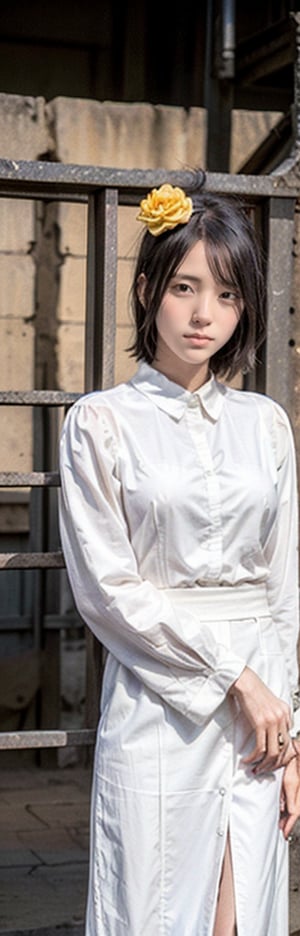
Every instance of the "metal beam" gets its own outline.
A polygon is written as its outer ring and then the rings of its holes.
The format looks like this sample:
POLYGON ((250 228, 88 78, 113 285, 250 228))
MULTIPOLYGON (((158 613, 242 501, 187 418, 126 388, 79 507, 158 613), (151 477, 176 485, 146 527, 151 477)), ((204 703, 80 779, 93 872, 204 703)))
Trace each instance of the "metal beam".
POLYGON ((65 567, 64 557, 62 551, 58 551, 54 552, 45 552, 11 553, 0 553, 0 569, 4 569, 8 570, 13 569, 44 569, 49 568, 56 569, 65 567))
POLYGON ((114 366, 116 319, 117 244, 117 224, 118 194, 116 189, 104 189, 89 198, 88 229, 87 280, 85 363, 85 391, 108 388, 114 384, 114 366))
POLYGON ((56 748, 71 746, 81 746, 94 745, 96 738, 96 731, 93 729, 81 729, 68 731, 59 730, 12 732, 0 732, 0 750, 56 748))
POLYGON ((46 472, 32 472, 28 473, 12 472, 0 472, 0 487, 58 487, 60 484, 60 479, 59 472, 55 471, 51 472, 44 471, 46 472))
POLYGON ((261 78, 265 80, 266 76, 270 76, 280 69, 293 64, 295 57, 295 39, 292 19, 289 17, 278 22, 239 43, 236 50, 236 78, 239 85, 250 85, 261 78))
POLYGON ((0 405, 9 406, 65 406, 71 406, 78 398, 81 393, 73 393, 55 390, 33 390, 29 391, 0 391, 0 405))
MULTIPOLYGON (((187 189, 195 184, 195 174, 191 171, 180 171, 159 169, 151 170, 124 170, 106 167, 89 166, 33 161, 16 161, 0 159, 0 194, 5 197, 44 198, 65 199, 68 194, 75 202, 80 194, 86 199, 102 188, 115 188, 119 190, 119 204, 138 204, 142 193, 167 181, 187 189)), ((270 197, 277 192, 272 177, 260 177, 249 175, 233 175, 218 172, 214 173, 208 172, 206 176, 206 188, 215 193, 226 194, 235 193, 250 196, 254 194, 258 197, 270 197)), ((282 178, 281 197, 290 197, 292 193, 285 185, 282 178)), ((295 198, 298 193, 295 187, 295 198)))
POLYGON ((292 372, 291 361, 291 318, 290 314, 293 258, 294 215, 295 205, 293 199, 289 201, 282 199, 271 199, 269 205, 268 230, 267 306, 266 377, 266 393, 281 404, 289 413, 291 412, 292 396, 291 376, 292 372))

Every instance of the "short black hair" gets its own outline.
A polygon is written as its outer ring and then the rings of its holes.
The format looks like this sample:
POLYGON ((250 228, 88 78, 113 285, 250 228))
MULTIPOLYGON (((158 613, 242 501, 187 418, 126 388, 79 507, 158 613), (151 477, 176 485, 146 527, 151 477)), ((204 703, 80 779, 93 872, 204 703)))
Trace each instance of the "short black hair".
POLYGON ((204 240, 207 261, 214 278, 222 284, 230 284, 240 293, 244 308, 234 332, 229 341, 210 359, 210 368, 213 373, 231 378, 239 371, 247 372, 254 365, 256 350, 263 340, 265 333, 265 287, 263 271, 263 257, 248 206, 235 196, 221 196, 203 192, 199 193, 192 192, 193 212, 188 224, 180 224, 156 237, 146 231, 143 235, 136 263, 131 294, 135 326, 135 338, 128 351, 139 360, 144 359, 151 365, 156 355, 157 338, 156 317, 169 282, 187 254, 198 240, 204 240), (145 288, 142 305, 139 296, 139 285, 141 273, 145 276, 145 288))

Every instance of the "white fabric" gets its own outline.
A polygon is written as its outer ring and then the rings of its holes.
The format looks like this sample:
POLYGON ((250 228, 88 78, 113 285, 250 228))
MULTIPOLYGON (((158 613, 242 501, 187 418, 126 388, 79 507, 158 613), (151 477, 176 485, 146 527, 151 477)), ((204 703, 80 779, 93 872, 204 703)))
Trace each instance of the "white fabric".
POLYGON ((298 632, 296 475, 292 435, 285 412, 265 396, 228 389, 213 378, 193 395, 144 363, 129 383, 81 398, 68 413, 61 439, 61 483, 60 526, 64 553, 76 604, 84 620, 109 651, 102 694, 102 711, 95 762, 92 814, 91 870, 87 922, 87 936, 211 936, 225 834, 230 823, 235 880, 239 936, 285 936, 287 929, 286 847, 277 825, 280 772, 258 780, 240 765, 241 753, 254 744, 242 715, 228 702, 227 691, 248 662, 277 693, 287 698, 297 685, 296 643, 298 632), (257 585, 265 587, 268 605, 262 604, 252 611, 257 585), (224 603, 224 622, 213 614, 224 603), (228 591, 233 602, 228 615, 228 591))

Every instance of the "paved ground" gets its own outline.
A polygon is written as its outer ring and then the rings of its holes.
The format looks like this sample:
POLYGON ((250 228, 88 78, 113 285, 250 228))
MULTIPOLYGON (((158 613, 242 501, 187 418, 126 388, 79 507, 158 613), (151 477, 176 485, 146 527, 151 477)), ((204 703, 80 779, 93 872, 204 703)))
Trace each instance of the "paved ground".
MULTIPOLYGON (((34 768, 12 770, 0 769, 0 933, 12 936, 33 936, 32 930, 38 931, 37 936, 82 936, 88 871, 89 811, 91 774, 90 769, 76 766, 52 769, 34 768)), ((300 936, 300 828, 291 845, 291 875, 290 892, 291 920, 290 933, 294 936, 300 936)))
POLYGON ((85 768, 69 767, 64 769, 47 770, 39 768, 24 769, 12 771, 0 770, 0 933, 7 933, 32 930, 43 930, 43 936, 47 936, 46 928, 53 933, 55 928, 68 926, 68 935, 72 929, 82 936, 87 883, 89 828, 90 770, 85 768))

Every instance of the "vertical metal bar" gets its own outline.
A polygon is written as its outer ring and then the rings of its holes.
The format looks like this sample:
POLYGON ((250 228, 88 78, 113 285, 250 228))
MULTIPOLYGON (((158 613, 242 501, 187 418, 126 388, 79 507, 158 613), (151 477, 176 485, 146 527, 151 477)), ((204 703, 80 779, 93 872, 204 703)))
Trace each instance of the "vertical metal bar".
MULTIPOLYGON (((265 360, 265 341, 257 350, 254 367, 244 375, 243 385, 244 389, 249 391, 256 392, 265 393, 266 387, 265 360)), ((265 259, 267 256, 267 252, 266 243, 268 235, 268 212, 267 208, 268 204, 267 200, 254 205, 252 209, 252 219, 259 242, 263 248, 265 259)))
MULTIPOLYGON (((47 569, 37 569, 31 573, 33 577, 33 620, 34 646, 40 653, 45 655, 46 665, 41 668, 41 681, 38 699, 37 724, 39 728, 47 729, 51 728, 59 722, 60 709, 60 631, 44 631, 44 619, 49 598, 47 594, 47 569)), ((49 548, 49 522, 48 497, 49 491, 45 488, 31 489, 31 529, 30 546, 33 551, 41 552, 49 548)), ((34 468, 41 470, 48 466, 50 436, 49 427, 49 412, 46 406, 34 407, 34 468)), ((39 754, 39 763, 45 767, 53 767, 57 765, 57 751, 47 749, 39 754)), ((53 612, 53 602, 56 598, 56 590, 52 589, 50 608, 53 612)))
MULTIPOLYGON (((226 68, 229 62, 221 61, 222 38, 222 20, 217 3, 213 0, 209 0, 207 7, 205 68, 204 83, 204 103, 207 113, 206 168, 211 172, 228 172, 230 165, 231 137, 231 117, 234 104, 234 86, 232 78, 226 77, 226 68), (225 75, 222 71, 224 65, 225 75)), ((230 68, 234 68, 234 63, 231 59, 230 68)), ((234 23, 232 23, 232 34, 234 31, 234 23)))
POLYGON ((222 39, 221 62, 222 77, 230 78, 234 78, 235 72, 235 23, 236 17, 235 4, 235 0, 223 0, 222 5, 222 39))
POLYGON ((292 271, 292 258, 294 227, 294 217, 295 203, 294 199, 271 198, 269 205, 269 220, 268 229, 269 253, 267 277, 267 331, 266 354, 266 393, 276 400, 290 413, 292 402, 292 372, 291 349, 289 343, 291 339, 291 317, 289 313, 291 301, 292 271))
POLYGON ((293 124, 294 149, 295 157, 299 159, 300 147, 300 12, 295 12, 290 14, 293 19, 295 26, 295 49, 294 72, 294 100, 292 112, 293 124))
POLYGON ((87 286, 86 331, 85 354, 85 390, 104 389, 112 385, 114 381, 115 334, 116 328, 116 288, 117 266, 117 221, 118 193, 116 189, 106 188, 89 197, 88 223, 87 286))
MULTIPOLYGON (((53 631, 43 628, 43 652, 46 665, 42 666, 40 727, 44 730, 52 730, 53 726, 60 725, 61 670, 60 661, 60 653, 61 633, 59 629, 53 631)), ((58 410, 44 406, 42 410, 43 418, 43 434, 44 468, 52 467, 56 462, 57 436, 55 432, 58 410)), ((41 595, 43 622, 46 613, 58 613, 58 601, 59 571, 47 569, 41 571, 43 586, 43 591, 41 595)), ((57 493, 49 488, 43 488, 43 548, 49 550, 56 548, 57 540, 53 534, 56 520, 56 512, 52 495, 57 493)), ((40 752, 39 759, 41 766, 50 767, 57 765, 57 753, 49 749, 40 752)))
MULTIPOLYGON (((30 498, 30 536, 29 547, 31 552, 42 552, 44 548, 44 491, 41 487, 40 489, 31 489, 30 498)), ((43 639, 42 630, 43 632, 44 596, 44 576, 42 570, 35 570, 31 573, 32 581, 32 599, 33 605, 32 609, 33 633, 34 647, 41 652, 43 639)), ((35 407, 32 414, 33 422, 33 470, 43 470, 45 462, 44 459, 44 413, 42 407, 35 407)))
MULTIPOLYGON (((118 193, 116 189, 107 188, 89 197, 88 218, 87 290, 85 353, 85 390, 104 389, 114 384, 114 374, 116 318, 117 243, 117 223, 118 193)), ((86 691, 85 720, 88 727, 96 726, 99 716, 99 703, 103 666, 103 649, 91 632, 86 629, 86 691)), ((91 753, 85 751, 85 758, 91 758, 91 753)))

